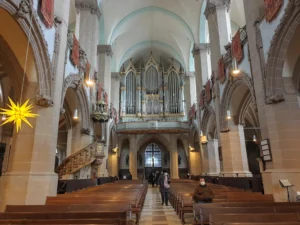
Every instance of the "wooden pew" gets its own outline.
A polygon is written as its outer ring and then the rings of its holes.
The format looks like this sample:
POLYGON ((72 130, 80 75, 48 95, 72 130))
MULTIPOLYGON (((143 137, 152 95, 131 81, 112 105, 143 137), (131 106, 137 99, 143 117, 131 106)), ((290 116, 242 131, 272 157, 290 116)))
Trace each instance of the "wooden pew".
POLYGON ((209 223, 212 225, 223 225, 227 223, 269 223, 280 222, 284 223, 293 222, 299 222, 299 218, 297 213, 286 213, 278 214, 272 213, 274 214, 269 214, 265 213, 267 214, 211 214, 209 219, 209 223))

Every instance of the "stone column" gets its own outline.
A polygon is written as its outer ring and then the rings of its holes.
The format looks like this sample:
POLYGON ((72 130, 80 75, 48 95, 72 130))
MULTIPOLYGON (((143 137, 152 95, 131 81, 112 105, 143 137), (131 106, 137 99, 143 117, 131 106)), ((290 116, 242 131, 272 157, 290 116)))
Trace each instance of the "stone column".
MULTIPOLYGON (((98 45, 97 49, 98 59, 98 75, 97 79, 103 86, 108 95, 108 106, 110 106, 111 98, 110 91, 111 93, 111 68, 110 66, 112 54, 112 50, 110 45, 98 45)), ((100 169, 102 176, 108 176, 107 164, 108 154, 108 147, 107 142, 104 147, 104 151, 105 157, 100 167, 100 169)), ((109 140, 109 134, 110 134, 109 130, 109 126, 111 122, 111 119, 109 122, 105 124, 106 128, 106 141, 109 140)))
POLYGON ((209 164, 209 168, 208 175, 213 176, 219 176, 220 172, 220 163, 219 159, 218 144, 218 140, 209 140, 207 144, 208 158, 209 164))
POLYGON ((66 153, 66 157, 69 157, 72 153, 72 135, 73 137, 72 132, 72 128, 68 130, 67 133, 67 144, 66 153))
POLYGON ((209 161, 208 152, 208 148, 207 144, 199 144, 202 146, 200 150, 201 157, 202 169, 201 174, 205 175, 209 173, 209 161))
MULTIPOLYGON (((39 106, 33 107, 32 112, 41 115, 35 119, 29 119, 34 128, 31 128, 26 125, 22 126, 22 130, 16 133, 16 128, 11 144, 10 155, 7 169, 0 179, 0 211, 4 211, 5 205, 23 205, 44 204, 47 196, 56 196, 58 177, 54 172, 55 154, 57 141, 58 127, 62 89, 63 85, 63 78, 62 74, 64 70, 65 52, 67 41, 67 34, 69 17, 70 1, 55 1, 56 15, 60 17, 57 21, 56 50, 55 54, 56 66, 54 69, 54 81, 52 82, 53 88, 51 99, 44 97, 42 101, 38 101, 39 106)), ((26 83, 22 101, 29 99, 36 95, 38 89, 39 91, 38 83, 26 83)), ((34 71, 26 71, 29 74, 34 71)))
POLYGON ((171 179, 179 179, 178 162, 178 154, 177 143, 177 139, 175 135, 171 135, 171 145, 169 149, 170 151, 170 169, 171 175, 170 173, 171 179))
POLYGON ((201 159, 200 154, 200 152, 189 152, 189 164, 190 162, 189 169, 190 167, 189 173, 192 175, 198 175, 200 174, 202 170, 201 165, 202 165, 201 162, 200 157, 201 159))
MULTIPOLYGON (((209 0, 205 11, 205 15, 207 19, 209 27, 210 44, 211 58, 211 64, 212 70, 215 74, 215 85, 216 97, 214 100, 214 107, 217 118, 220 118, 220 104, 219 83, 217 78, 218 76, 218 62, 222 55, 226 53, 224 46, 231 42, 231 35, 232 37, 231 31, 230 10, 230 6, 231 0, 209 0)), ((222 146, 222 138, 220 138, 221 134, 221 126, 220 124, 221 120, 217 119, 216 124, 217 134, 219 138, 218 142, 219 146, 222 146)))
POLYGON ((240 125, 236 125, 231 121, 229 121, 229 125, 230 131, 225 133, 222 133, 221 137, 223 149, 223 171, 220 173, 228 177, 233 176, 233 177, 237 176, 242 177, 253 177, 249 169, 246 149, 244 133, 244 126, 239 124, 240 125))
POLYGON ((132 178, 133 180, 137 180, 138 179, 137 174, 137 152, 138 150, 136 146, 136 135, 131 135, 130 139, 130 143, 129 158, 129 168, 131 175, 132 173, 132 178))

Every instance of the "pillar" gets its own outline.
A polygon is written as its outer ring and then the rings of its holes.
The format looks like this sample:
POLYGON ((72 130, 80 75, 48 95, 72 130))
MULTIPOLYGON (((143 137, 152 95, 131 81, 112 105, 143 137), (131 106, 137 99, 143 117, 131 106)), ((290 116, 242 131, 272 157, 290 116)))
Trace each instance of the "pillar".
POLYGON ((138 179, 137 174, 137 152, 138 150, 136 146, 136 135, 131 135, 130 140, 129 158, 129 168, 131 175, 132 173, 132 178, 133 180, 137 180, 138 179))
POLYGON ((91 144, 91 136, 87 134, 85 134, 81 128, 81 124, 79 123, 74 127, 72 129, 72 133, 71 131, 72 139, 71 150, 71 154, 74 154, 79 151, 86 147, 90 144, 91 144))
POLYGON ((72 128, 70 128, 67 132, 67 142, 66 153, 66 157, 69 157, 72 153, 72 128))
MULTIPOLYGON (((24 125, 21 130, 17 134, 15 129, 11 145, 8 167, 0 179, 0 211, 4 211, 5 205, 40 205, 44 204, 47 196, 56 196, 58 177, 54 172, 54 168, 59 119, 61 98, 63 83, 63 76, 61 76, 64 70, 65 52, 67 41, 67 34, 69 17, 70 1, 55 1, 55 7, 56 15, 61 18, 57 25, 57 32, 60 36, 55 57, 52 59, 57 62, 53 72, 54 75, 53 90, 51 98, 45 98, 46 103, 38 102, 38 105, 32 109, 33 113, 41 115, 35 119, 29 119, 34 128, 24 125), (50 106, 52 100, 54 104, 50 106)), ((38 83, 27 83, 24 88, 23 96, 23 100, 30 99, 34 96, 39 88, 38 83)), ((27 16, 31 16, 30 10, 27 16)), ((33 72, 28 70, 27 74, 33 72)))
MULTIPOLYGON (((112 50, 110 45, 98 45, 97 49, 98 61, 98 82, 102 84, 104 88, 108 95, 108 107, 110 106, 111 98, 110 91, 111 93, 111 66, 110 68, 112 54, 112 50)), ((101 175, 105 177, 109 176, 107 167, 108 157, 109 152, 108 151, 108 145, 107 142, 104 146, 104 151, 105 157, 100 167, 101 175)), ((110 136, 109 128, 112 121, 110 118, 109 122, 105 123, 106 129, 104 129, 106 133, 105 135, 106 139, 106 143, 109 139, 109 134, 110 136)))
POLYGON ((170 172, 171 179, 179 179, 178 162, 178 153, 177 144, 177 140, 176 136, 172 135, 171 136, 171 145, 169 149, 170 151, 170 172))
POLYGON ((190 162, 189 169, 189 173, 192 175, 199 175, 201 172, 201 167, 200 152, 199 152, 193 151, 195 152, 189 152, 189 164, 190 162))
POLYGON ((218 144, 218 140, 214 139, 216 140, 209 140, 207 144, 208 157, 209 167, 208 175, 211 176, 219 176, 220 172, 220 163, 219 159, 218 144))
POLYGON ((207 144, 199 144, 202 146, 200 150, 201 157, 202 169, 201 174, 203 175, 207 175, 209 172, 209 164, 208 149, 207 144))
POLYGON ((225 133, 222 133, 221 137, 223 149, 223 171, 220 173, 228 177, 237 177, 235 176, 244 177, 253 177, 249 169, 246 149, 244 133, 244 126, 240 124, 236 125, 231 121, 229 121, 229 131, 225 133))
MULTIPOLYGON (((205 14, 209 27, 210 46, 211 56, 211 67, 213 72, 218 75, 218 62, 222 55, 226 53, 224 46, 231 42, 231 35, 232 37, 231 31, 230 10, 230 6, 231 0, 222 0, 224 1, 216 0, 209 0, 206 7, 205 14)), ((217 78, 218 76, 215 76, 215 87, 216 97, 214 100, 214 106, 216 118, 220 118, 220 98, 219 83, 217 78)), ((219 146, 222 146, 222 138, 220 138, 221 134, 221 128, 220 121, 221 120, 217 119, 216 124, 217 134, 219 138, 218 142, 219 146)), ((223 161, 221 161, 221 165, 223 168, 223 161)), ((223 154, 221 153, 221 159, 223 154)))

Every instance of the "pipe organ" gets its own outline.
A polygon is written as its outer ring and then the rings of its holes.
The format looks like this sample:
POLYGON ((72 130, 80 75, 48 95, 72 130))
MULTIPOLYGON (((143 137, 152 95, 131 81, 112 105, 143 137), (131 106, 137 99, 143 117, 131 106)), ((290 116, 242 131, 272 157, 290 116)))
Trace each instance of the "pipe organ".
POLYGON ((120 117, 124 122, 149 119, 150 120, 158 120, 162 119, 169 120, 182 120, 184 116, 184 72, 181 66, 177 70, 172 62, 168 69, 165 69, 162 65, 158 65, 151 54, 146 66, 141 66, 137 69, 131 60, 127 67, 123 66, 120 73, 121 77, 120 94, 120 117))

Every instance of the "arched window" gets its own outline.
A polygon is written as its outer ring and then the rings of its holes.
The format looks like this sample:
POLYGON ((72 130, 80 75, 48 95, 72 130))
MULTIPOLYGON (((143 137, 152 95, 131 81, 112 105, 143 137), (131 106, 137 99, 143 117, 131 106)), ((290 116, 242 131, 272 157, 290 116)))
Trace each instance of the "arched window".
POLYGON ((179 82, 179 78, 177 74, 173 71, 169 74, 168 79, 168 83, 169 99, 169 109, 170 113, 179 113, 180 111, 180 101, 179 103, 180 95, 179 82))
POLYGON ((135 108, 136 102, 136 78, 133 72, 131 72, 127 74, 126 79, 126 114, 135 114, 136 112, 136 106, 135 108))
POLYGON ((158 145, 154 143, 150 143, 146 148, 145 153, 145 167, 153 167, 151 168, 157 167, 161 167, 161 160, 162 156, 161 155, 161 151, 158 145))
POLYGON ((158 94, 159 88, 161 84, 161 79, 158 73, 158 72, 154 66, 151 66, 147 69, 146 73, 145 78, 146 94, 158 94))

